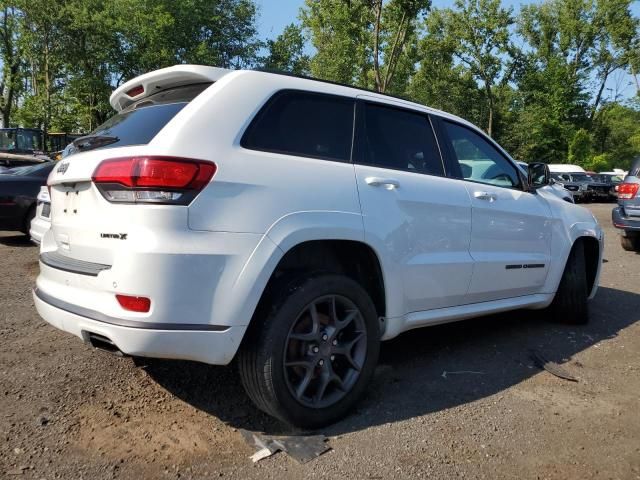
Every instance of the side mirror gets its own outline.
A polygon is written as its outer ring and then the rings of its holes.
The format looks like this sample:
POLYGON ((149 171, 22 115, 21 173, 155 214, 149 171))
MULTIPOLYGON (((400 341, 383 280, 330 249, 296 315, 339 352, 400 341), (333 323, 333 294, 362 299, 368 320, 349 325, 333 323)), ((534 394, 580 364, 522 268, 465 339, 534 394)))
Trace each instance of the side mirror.
POLYGON ((550 184, 551 180, 549 168, 546 163, 538 162, 528 164, 528 181, 530 188, 538 188, 550 184))

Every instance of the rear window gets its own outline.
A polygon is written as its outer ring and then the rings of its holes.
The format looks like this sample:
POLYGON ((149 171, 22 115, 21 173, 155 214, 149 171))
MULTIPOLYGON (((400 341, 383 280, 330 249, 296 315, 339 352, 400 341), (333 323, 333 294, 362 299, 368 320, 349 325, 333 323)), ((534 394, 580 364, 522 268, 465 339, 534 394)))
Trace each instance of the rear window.
POLYGON ((7 173, 18 176, 26 176, 47 177, 53 168, 55 163, 51 162, 46 162, 46 163, 21 167, 17 167, 10 169, 7 173))
POLYGON ((277 153, 346 162, 350 160, 352 142, 354 111, 354 99, 328 95, 295 91, 284 91, 275 95, 256 116, 242 138, 241 144, 244 148, 277 153))
POLYGON ((89 135, 118 137, 118 141, 98 148, 109 148, 145 144, 149 143, 168 122, 192 100, 208 87, 212 83, 203 83, 165 90, 140 100, 115 115, 98 127, 89 135))

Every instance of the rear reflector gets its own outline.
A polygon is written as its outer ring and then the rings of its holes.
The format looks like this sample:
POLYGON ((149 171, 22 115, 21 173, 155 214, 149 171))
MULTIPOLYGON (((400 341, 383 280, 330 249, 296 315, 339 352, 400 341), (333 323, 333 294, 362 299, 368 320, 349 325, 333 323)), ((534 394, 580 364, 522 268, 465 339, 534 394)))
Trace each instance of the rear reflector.
POLYGON ((126 310, 144 313, 149 312, 151 303, 149 298, 117 294, 116 293, 116 297, 120 305, 126 310))
POLYGON ((129 157, 106 160, 100 163, 94 173, 92 179, 105 198, 110 202, 188 204, 210 181, 216 171, 216 165, 211 162, 170 157, 151 156, 147 157, 129 157))
POLYGON ((635 197, 640 187, 640 184, 632 183, 623 183, 618 186, 618 199, 631 199, 635 197))

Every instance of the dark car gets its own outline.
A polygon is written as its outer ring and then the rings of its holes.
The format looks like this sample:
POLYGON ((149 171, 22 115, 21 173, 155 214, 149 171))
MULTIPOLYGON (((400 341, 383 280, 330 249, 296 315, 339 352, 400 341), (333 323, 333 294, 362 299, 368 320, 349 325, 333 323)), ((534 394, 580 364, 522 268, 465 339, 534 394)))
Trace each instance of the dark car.
POLYGON ((611 184, 605 181, 606 179, 601 178, 601 176, 595 173, 590 172, 586 175, 589 179, 587 186, 587 193, 588 197, 592 200, 608 201, 612 198, 611 191, 615 193, 615 189, 613 189, 611 184))
POLYGON ((623 181, 622 177, 619 175, 608 173, 602 173, 598 174, 592 174, 591 177, 596 181, 608 186, 608 195, 609 199, 617 200, 617 188, 623 181))
POLYGON ((577 202, 588 200, 588 197, 586 192, 587 188, 587 184, 573 179, 573 175, 585 175, 578 173, 552 173, 551 178, 553 182, 564 187, 564 188, 572 193, 574 201, 577 202))
POLYGON ((52 161, 41 164, 14 168, 0 175, 0 230, 20 231, 26 234, 28 233, 31 220, 35 216, 37 197, 41 186, 45 185, 49 174, 55 165, 52 161))
POLYGON ((640 252, 640 156, 634 161, 632 166, 624 180, 618 187, 618 207, 613 209, 612 214, 612 218, 614 226, 621 230, 621 244, 624 250, 640 252))

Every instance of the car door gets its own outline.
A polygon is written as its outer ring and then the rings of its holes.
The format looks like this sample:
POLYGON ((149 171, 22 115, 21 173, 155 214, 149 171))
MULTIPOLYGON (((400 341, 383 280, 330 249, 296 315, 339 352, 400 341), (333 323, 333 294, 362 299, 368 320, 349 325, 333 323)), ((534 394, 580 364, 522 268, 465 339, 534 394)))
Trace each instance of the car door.
POLYGON ((472 272, 472 261, 468 251, 471 227, 471 204, 463 183, 446 177, 441 155, 429 117, 426 113, 411 110, 389 103, 378 103, 361 100, 358 104, 354 156, 355 170, 367 242, 377 250, 385 268, 388 296, 387 314, 391 316, 463 304, 472 272))
POLYGON ((474 268, 467 296, 468 303, 488 301, 538 293, 543 285, 550 265, 552 225, 550 219, 551 212, 545 199, 523 187, 524 179, 518 173, 514 164, 493 141, 477 130, 466 125, 443 119, 440 123, 445 145, 453 163, 459 166, 459 175, 472 203, 472 229, 470 245, 470 253, 474 261, 474 268))

